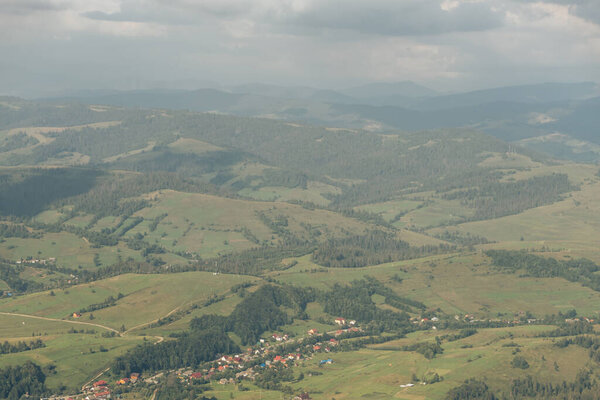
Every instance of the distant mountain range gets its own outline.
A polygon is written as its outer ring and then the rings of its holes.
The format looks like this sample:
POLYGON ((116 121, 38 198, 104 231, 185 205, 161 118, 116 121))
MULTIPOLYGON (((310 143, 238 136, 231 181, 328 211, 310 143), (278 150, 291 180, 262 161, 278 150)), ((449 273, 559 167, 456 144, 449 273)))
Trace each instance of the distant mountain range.
POLYGON ((244 116, 256 116, 345 128, 362 128, 378 131, 397 129, 409 131, 463 127, 475 128, 504 140, 516 142, 534 149, 548 152, 553 156, 581 161, 594 161, 600 159, 600 155, 593 151, 585 151, 585 143, 600 144, 600 86, 592 82, 568 83, 550 83, 504 87, 453 94, 442 94, 412 82, 374 83, 336 91, 297 86, 289 87, 256 83, 220 89, 207 88, 190 91, 183 90, 89 91, 68 97, 50 99, 46 101, 69 101, 140 108, 181 109, 193 111, 225 113, 244 116), (547 141, 535 138, 563 137, 548 147, 547 141), (574 148, 569 143, 579 143, 574 148))

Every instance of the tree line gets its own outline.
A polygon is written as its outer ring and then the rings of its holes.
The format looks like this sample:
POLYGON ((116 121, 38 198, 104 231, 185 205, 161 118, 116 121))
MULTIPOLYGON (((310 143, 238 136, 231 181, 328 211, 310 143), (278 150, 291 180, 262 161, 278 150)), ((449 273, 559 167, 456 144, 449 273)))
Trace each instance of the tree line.
POLYGON ((430 255, 445 253, 456 250, 456 246, 442 244, 437 246, 429 245, 417 247, 397 238, 395 232, 389 233, 375 230, 363 235, 358 235, 342 238, 332 238, 319 244, 313 254, 313 259, 316 263, 328 267, 336 267, 353 268, 379 264, 396 261, 418 258, 430 255))
POLYGON ((572 282, 578 282, 596 291, 600 291, 600 275, 596 274, 600 267, 590 260, 582 258, 578 259, 573 259, 564 261, 540 256, 524 251, 492 250, 488 250, 485 254, 492 259, 492 264, 505 271, 515 273, 522 270, 526 275, 534 277, 560 277, 572 282))
POLYGON ((46 376, 39 366, 27 360, 23 365, 15 366, 10 366, 0 370, 0 398, 10 400, 20 400, 24 395, 31 396, 41 396, 47 393, 47 389, 45 385, 46 376))
POLYGON ((46 346, 44 342, 40 339, 36 339, 29 342, 21 341, 15 343, 11 343, 6 341, 0 345, 0 354, 6 354, 22 352, 44 347, 46 346))

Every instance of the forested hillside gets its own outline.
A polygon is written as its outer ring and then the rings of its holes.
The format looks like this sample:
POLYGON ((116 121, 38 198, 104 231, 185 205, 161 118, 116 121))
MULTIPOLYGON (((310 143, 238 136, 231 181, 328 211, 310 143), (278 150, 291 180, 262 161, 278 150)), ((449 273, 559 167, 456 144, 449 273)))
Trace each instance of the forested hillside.
MULTIPOLYGON (((0 105, 0 338, 0 373, 16 382, 12 387, 0 387, 0 398, 19 398, 24 395, 109 393, 133 400, 145 398, 292 398, 300 395, 316 399, 347 398, 534 398, 548 394, 563 399, 597 390, 596 324, 600 302, 597 243, 600 234, 598 165, 568 162, 509 143, 469 127, 405 132, 388 127, 366 129, 299 124, 280 120, 178 110, 133 108, 1 98, 0 105)), ((285 96, 274 88, 261 88, 267 93, 285 96)), ((342 94, 320 93, 342 100, 342 94)), ((363 88, 365 95, 379 88, 363 88)))

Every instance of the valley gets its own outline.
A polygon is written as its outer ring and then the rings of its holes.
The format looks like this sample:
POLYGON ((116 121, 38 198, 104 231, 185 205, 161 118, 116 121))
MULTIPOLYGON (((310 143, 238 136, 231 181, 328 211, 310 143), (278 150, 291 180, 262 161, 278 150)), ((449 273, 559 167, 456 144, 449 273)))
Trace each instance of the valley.
POLYGON ((307 395, 314 399, 454 399, 473 390, 501 397, 534 385, 539 391, 528 397, 596 392, 599 371, 600 265, 600 172, 597 164, 557 157, 483 133, 474 126, 401 131, 389 124, 382 133, 355 126, 332 127, 280 120, 167 109, 136 108, 2 98, 0 106, 0 337, 8 350, 0 355, 0 372, 35 363, 45 378, 45 393, 56 395, 97 394, 107 391, 124 399, 162 398, 275 399, 307 395), (26 344, 39 339, 43 344, 28 349, 26 344))

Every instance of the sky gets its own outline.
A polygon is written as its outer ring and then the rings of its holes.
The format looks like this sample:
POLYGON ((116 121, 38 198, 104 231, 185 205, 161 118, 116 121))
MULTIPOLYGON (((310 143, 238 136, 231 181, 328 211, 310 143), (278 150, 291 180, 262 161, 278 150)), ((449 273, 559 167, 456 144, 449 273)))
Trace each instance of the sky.
POLYGON ((600 0, 202 0, 0 0, 0 94, 31 96, 51 95, 84 89, 121 89, 217 87, 255 82, 283 85, 302 85, 335 89, 372 82, 413 81, 441 91, 461 91, 526 83, 600 81, 600 0))

